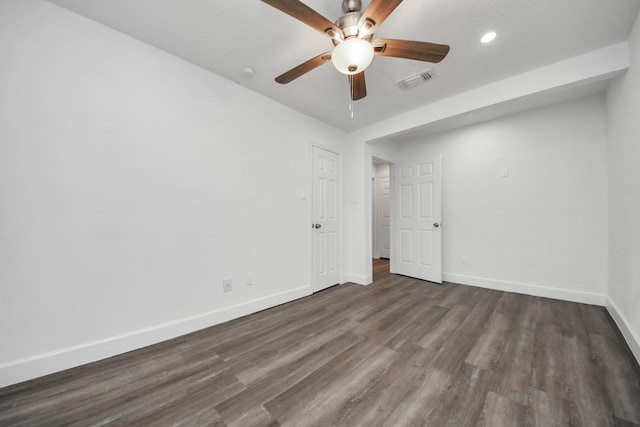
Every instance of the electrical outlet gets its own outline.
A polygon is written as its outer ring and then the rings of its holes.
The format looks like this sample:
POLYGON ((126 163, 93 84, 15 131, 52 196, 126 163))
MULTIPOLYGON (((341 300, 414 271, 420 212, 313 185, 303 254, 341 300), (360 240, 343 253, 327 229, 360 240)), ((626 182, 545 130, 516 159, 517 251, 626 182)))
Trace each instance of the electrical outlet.
POLYGON ((246 283, 248 286, 253 285, 253 273, 247 273, 246 278, 246 283))
POLYGON ((223 279, 223 291, 226 292, 230 292, 232 289, 232 279, 228 278, 227 279, 223 279))

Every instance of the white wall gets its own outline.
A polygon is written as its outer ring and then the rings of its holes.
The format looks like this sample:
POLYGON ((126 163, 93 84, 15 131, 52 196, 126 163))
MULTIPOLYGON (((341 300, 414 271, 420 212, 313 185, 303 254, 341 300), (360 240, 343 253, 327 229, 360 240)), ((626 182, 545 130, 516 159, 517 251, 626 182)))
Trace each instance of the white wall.
POLYGON ((289 300, 310 294, 309 200, 301 200, 301 192, 310 190, 309 143, 310 139, 340 152, 345 134, 188 63, 51 4, 37 0, 0 1, 0 269, 0 386, 129 350, 289 300), (232 293, 222 293, 220 281, 227 276, 235 281, 232 293), (253 272, 255 286, 244 286, 245 273, 253 272))
MULTIPOLYGON (((604 96, 598 95, 509 116, 397 145, 394 161, 398 164, 443 154, 443 280, 603 305, 606 291, 607 269, 607 188, 604 96), (508 178, 501 177, 503 167, 508 169, 508 178), (464 255, 470 262, 464 266, 461 261, 464 255)), ((376 143, 371 149, 375 153, 382 151, 376 143)))
POLYGON ((354 143, 351 141, 346 143, 343 147, 345 158, 350 160, 344 163, 344 189, 345 207, 344 212, 345 228, 344 239, 345 255, 344 260, 347 273, 346 279, 351 282, 361 284, 368 284, 372 282, 371 265, 371 248, 363 244, 371 233, 371 221, 363 221, 363 212, 371 213, 371 193, 370 183, 372 160, 365 152, 365 144, 354 143))
POLYGON ((630 57, 630 67, 626 75, 616 81, 610 88, 607 95, 608 154, 609 170, 609 296, 608 307, 640 363, 640 119, 640 16, 629 39, 630 57))
POLYGON ((393 144, 388 147, 380 145, 370 146, 371 142, 386 140, 399 136, 404 139, 407 133, 423 128, 444 127, 450 128, 457 123, 468 121, 464 117, 471 113, 476 117, 492 118, 517 111, 523 111, 534 106, 548 105, 550 100, 556 103, 581 95, 586 86, 622 75, 630 65, 627 41, 590 52, 495 82, 418 108, 359 130, 350 134, 348 150, 354 161, 346 166, 347 173, 345 177, 349 191, 353 194, 351 205, 346 208, 346 220, 349 225, 346 230, 346 241, 349 249, 346 253, 346 262, 351 278, 365 284, 371 280, 371 263, 369 257, 371 252, 370 219, 371 209, 368 180, 370 173, 372 156, 390 160, 395 155, 393 144), (366 201, 362 205, 357 202, 362 198, 366 201))

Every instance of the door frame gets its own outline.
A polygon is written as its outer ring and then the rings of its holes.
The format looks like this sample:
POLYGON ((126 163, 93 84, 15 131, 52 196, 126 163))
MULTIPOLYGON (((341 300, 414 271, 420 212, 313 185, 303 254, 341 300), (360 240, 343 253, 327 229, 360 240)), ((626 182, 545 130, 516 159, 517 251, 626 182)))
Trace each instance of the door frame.
POLYGON ((330 152, 336 155, 338 159, 338 169, 337 173, 340 181, 338 185, 337 193, 338 202, 336 208, 336 214, 338 218, 338 246, 337 253, 338 284, 345 284, 343 262, 344 231, 343 210, 343 188, 344 184, 343 165, 343 158, 342 153, 326 145, 310 140, 308 143, 308 157, 309 173, 307 186, 307 190, 302 190, 301 198, 307 199, 307 209, 308 213, 307 217, 309 257, 308 265, 309 277, 309 285, 313 293, 320 291, 318 284, 315 280, 314 269, 313 229, 310 227, 313 222, 313 183, 314 176, 313 153, 314 147, 330 152))
POLYGON ((376 177, 372 176, 371 180, 372 182, 371 186, 372 218, 372 259, 379 259, 379 234, 377 229, 378 223, 378 209, 377 209, 379 200, 378 199, 378 178, 376 173, 376 177))

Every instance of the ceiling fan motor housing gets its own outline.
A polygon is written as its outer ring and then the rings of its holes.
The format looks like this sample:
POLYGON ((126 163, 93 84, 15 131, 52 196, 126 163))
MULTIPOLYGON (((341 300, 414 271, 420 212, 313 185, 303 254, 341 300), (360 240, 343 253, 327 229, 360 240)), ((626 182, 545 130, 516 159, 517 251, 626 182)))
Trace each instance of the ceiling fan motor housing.
POLYGON ((346 38, 357 36, 359 32, 359 28, 358 24, 363 13, 357 12, 349 12, 339 18, 336 22, 336 26, 338 26, 343 32, 345 40, 346 38))

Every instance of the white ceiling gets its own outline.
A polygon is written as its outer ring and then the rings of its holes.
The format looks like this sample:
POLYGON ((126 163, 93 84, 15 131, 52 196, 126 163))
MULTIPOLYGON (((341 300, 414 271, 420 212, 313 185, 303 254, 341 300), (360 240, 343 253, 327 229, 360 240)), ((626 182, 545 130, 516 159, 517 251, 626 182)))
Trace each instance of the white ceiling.
MULTIPOLYGON (((343 130, 352 131, 447 97, 520 73, 626 40, 640 8, 639 0, 405 0, 383 24, 373 37, 426 41, 451 45, 450 55, 438 64, 377 56, 366 72, 368 97, 354 103, 355 118, 350 117, 348 80, 327 63, 285 86, 274 82, 274 77, 333 47, 328 37, 258 0, 48 0, 177 56, 264 95, 343 130), (395 84, 399 80, 431 68, 436 77, 432 80, 411 90, 400 90, 395 84), (478 39, 489 30, 495 30, 499 35, 493 43, 484 46, 478 39), (256 70, 252 78, 242 74, 245 66, 256 70)), ((303 0, 306 4, 333 22, 341 15, 341 0, 303 0)), ((370 0, 363 0, 364 9, 370 0)))

